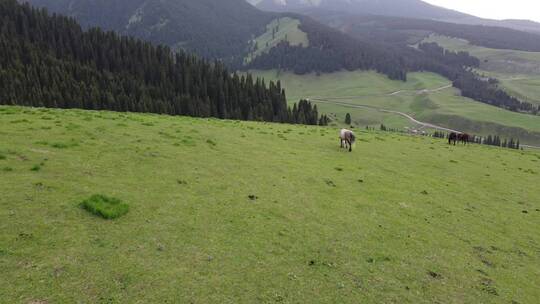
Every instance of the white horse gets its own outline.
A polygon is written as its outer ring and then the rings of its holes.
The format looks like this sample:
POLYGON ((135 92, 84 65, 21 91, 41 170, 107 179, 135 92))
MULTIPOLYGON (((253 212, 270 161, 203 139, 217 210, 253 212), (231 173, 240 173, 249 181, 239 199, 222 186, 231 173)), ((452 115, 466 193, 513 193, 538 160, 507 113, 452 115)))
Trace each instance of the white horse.
POLYGON ((342 129, 340 132, 340 138, 341 148, 347 148, 348 146, 349 152, 352 152, 352 146, 355 142, 356 138, 353 131, 345 129, 342 129))

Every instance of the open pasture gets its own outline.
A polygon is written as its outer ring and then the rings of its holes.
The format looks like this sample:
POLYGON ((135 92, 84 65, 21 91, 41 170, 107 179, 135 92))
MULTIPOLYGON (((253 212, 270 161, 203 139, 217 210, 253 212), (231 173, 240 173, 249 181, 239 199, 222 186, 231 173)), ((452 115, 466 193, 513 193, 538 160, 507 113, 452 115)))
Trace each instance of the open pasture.
POLYGON ((328 128, 121 113, 0 107, 0 303, 433 303, 535 303, 540 297, 540 193, 538 189, 540 153, 478 146, 449 146, 442 140, 385 133, 357 131, 358 140, 352 154, 339 149, 338 129, 328 128), (129 205, 129 213, 109 221, 85 211, 79 204, 96 193, 116 198, 129 205))
MULTIPOLYGON (((457 89, 448 86, 452 83, 447 79, 434 73, 409 73, 407 82, 393 81, 375 72, 347 71, 321 75, 311 74, 301 76, 286 72, 279 72, 275 71, 252 71, 254 75, 274 80, 280 80, 287 93, 287 98, 291 103, 303 98, 320 98, 336 102, 343 102, 402 112, 411 115, 418 120, 449 128, 484 136, 495 134, 509 138, 518 138, 524 143, 540 146, 540 117, 512 112, 462 97, 457 89)), ((394 114, 384 113, 371 109, 345 107, 339 104, 317 103, 322 112, 336 114, 336 122, 341 124, 344 120, 346 113, 351 113, 354 123, 359 127, 371 126, 377 127, 382 123, 392 128, 399 129, 418 126, 405 118, 394 114)))

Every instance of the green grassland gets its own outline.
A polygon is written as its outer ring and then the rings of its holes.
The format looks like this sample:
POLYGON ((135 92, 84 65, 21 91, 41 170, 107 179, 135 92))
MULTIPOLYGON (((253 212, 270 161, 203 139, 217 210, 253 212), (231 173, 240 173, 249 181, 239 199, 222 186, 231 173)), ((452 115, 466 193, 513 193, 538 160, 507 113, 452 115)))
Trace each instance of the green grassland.
POLYGON ((309 45, 309 40, 307 34, 300 29, 299 30, 300 20, 288 17, 284 17, 273 20, 270 24, 267 25, 267 31, 261 35, 252 40, 251 44, 255 45, 254 49, 244 61, 249 62, 260 55, 266 53, 276 46, 281 42, 288 41, 290 45, 308 47, 309 45))
MULTIPOLYGON (((452 84, 448 79, 433 73, 410 73, 407 82, 393 81, 384 76, 374 72, 348 71, 320 75, 312 74, 302 76, 287 72, 279 72, 275 71, 252 71, 253 74, 266 79, 279 79, 286 90, 289 101, 295 102, 303 98, 321 98, 333 101, 362 105, 404 112, 421 121, 437 124, 446 127, 481 135, 498 134, 504 137, 520 138, 522 142, 534 145, 540 145, 540 116, 526 115, 508 111, 481 103, 461 96, 457 89, 450 87, 440 90, 436 90, 452 84), (425 89, 435 91, 421 91, 425 89)), ((346 113, 350 112, 355 123, 361 127, 368 125, 377 126, 382 123, 391 127, 400 129, 415 125, 403 117, 368 109, 347 108, 341 105, 318 103, 319 110, 326 113, 335 113, 338 121, 343 121, 346 113)))
POLYGON ((328 128, 121 113, 0 107, 0 303, 525 303, 536 303, 540 295, 540 193, 538 189, 540 153, 531 151, 521 151, 479 146, 448 146, 443 140, 375 132, 358 132, 358 141, 352 154, 339 149, 336 128, 328 128), (116 220, 105 220, 81 208, 81 202, 96 194, 117 198, 129 206, 129 212, 116 220), (30 170, 38 164, 41 170, 30 170))
POLYGON ((432 35, 423 40, 426 42, 435 42, 446 49, 454 51, 467 51, 473 56, 481 59, 481 69, 488 71, 502 72, 510 74, 517 74, 540 75, 540 52, 528 52, 512 50, 492 49, 470 44, 467 40, 437 35, 432 35))
POLYGON ((426 42, 435 42, 447 49, 454 51, 466 51, 481 60, 480 73, 499 79, 503 88, 511 94, 524 100, 534 104, 540 104, 540 52, 527 52, 511 50, 507 50, 491 49, 474 45, 465 40, 436 35, 432 35, 424 40, 426 42))
POLYGON ((512 74, 497 72, 491 72, 483 70, 479 70, 478 73, 487 77, 492 77, 498 79, 506 92, 523 100, 529 102, 533 104, 540 104, 540 76, 521 74, 512 74))

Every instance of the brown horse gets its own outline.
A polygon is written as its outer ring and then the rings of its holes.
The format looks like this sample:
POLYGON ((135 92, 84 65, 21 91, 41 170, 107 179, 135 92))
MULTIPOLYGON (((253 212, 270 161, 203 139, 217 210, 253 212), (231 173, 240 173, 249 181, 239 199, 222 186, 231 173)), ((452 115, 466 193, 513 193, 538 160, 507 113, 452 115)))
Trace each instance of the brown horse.
POLYGON ((451 145, 453 141, 454 146, 455 144, 456 146, 456 142, 461 139, 459 139, 461 134, 460 134, 453 132, 449 134, 448 140, 448 144, 451 145))
POLYGON ((471 136, 470 135, 466 133, 463 133, 458 135, 458 140, 459 142, 465 144, 463 145, 467 145, 470 141, 471 136))
POLYGON ((356 139, 354 133, 351 131, 346 129, 342 129, 340 132, 340 137, 341 148, 347 148, 348 146, 349 152, 352 152, 352 146, 355 142, 356 139))

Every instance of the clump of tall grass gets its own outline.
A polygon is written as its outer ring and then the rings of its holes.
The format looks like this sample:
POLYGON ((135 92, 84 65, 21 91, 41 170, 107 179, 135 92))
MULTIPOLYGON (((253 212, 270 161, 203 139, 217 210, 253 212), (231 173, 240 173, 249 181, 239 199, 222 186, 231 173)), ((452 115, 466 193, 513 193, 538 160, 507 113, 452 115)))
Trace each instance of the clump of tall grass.
POLYGON ((116 198, 109 197, 100 194, 96 194, 85 200, 81 204, 82 208, 97 216, 100 216, 106 219, 115 219, 121 216, 126 214, 129 210, 129 206, 127 204, 116 198))

